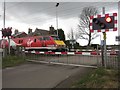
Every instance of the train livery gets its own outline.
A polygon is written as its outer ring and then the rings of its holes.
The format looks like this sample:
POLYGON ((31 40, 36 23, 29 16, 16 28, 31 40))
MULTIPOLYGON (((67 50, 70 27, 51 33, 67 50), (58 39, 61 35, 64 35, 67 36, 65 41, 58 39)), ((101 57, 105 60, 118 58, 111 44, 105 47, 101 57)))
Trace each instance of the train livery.
POLYGON ((64 42, 57 37, 59 36, 54 36, 56 35, 52 36, 33 36, 29 37, 17 38, 12 38, 12 39, 15 43, 16 45, 20 46, 25 47, 25 50, 44 50, 59 51, 66 50, 66 46, 64 42))

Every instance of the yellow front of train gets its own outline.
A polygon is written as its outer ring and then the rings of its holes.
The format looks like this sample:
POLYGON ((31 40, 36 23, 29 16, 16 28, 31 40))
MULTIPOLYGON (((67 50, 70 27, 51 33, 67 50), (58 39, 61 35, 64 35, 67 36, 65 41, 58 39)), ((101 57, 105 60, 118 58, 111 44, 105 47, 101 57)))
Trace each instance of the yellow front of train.
POLYGON ((56 48, 59 52, 59 50, 62 51, 66 51, 66 43, 65 45, 64 41, 60 40, 57 36, 52 36, 56 44, 56 48))

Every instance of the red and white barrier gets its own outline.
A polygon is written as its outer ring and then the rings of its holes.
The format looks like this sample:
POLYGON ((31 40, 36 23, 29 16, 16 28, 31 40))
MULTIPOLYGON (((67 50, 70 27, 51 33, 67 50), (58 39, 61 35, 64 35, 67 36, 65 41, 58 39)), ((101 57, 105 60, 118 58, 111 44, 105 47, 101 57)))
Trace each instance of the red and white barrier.
MULTIPOLYGON (((90 56, 97 55, 101 55, 100 51, 99 53, 98 53, 94 51, 95 52, 48 52, 34 51, 25 51, 25 53, 39 54, 45 54, 58 55, 56 54, 65 55, 81 55, 90 56)), ((111 51, 111 53, 107 53, 108 56, 113 55, 117 55, 117 52, 112 53, 111 51)))

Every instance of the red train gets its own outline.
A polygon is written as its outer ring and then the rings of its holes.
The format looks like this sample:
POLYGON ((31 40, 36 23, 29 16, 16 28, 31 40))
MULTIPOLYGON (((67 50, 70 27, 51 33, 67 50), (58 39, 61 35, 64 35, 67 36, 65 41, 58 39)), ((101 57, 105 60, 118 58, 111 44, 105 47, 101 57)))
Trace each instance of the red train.
MULTIPOLYGON (((20 46, 25 47, 25 50, 44 50, 59 51, 66 50, 66 46, 64 42, 57 37, 59 36, 31 36, 33 37, 29 37, 17 38, 13 38, 11 39, 15 42, 16 46, 20 46)), ((8 47, 8 43, 6 40, 5 45, 7 47, 8 47)), ((1 46, 3 46, 3 43, 1 43, 1 46)))

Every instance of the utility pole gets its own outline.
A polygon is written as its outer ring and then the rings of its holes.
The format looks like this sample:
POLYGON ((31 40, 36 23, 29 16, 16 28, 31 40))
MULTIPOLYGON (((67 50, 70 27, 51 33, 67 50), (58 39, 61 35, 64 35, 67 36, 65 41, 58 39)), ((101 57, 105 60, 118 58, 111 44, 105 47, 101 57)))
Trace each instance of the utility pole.
MULTIPOLYGON (((4 1, 4 8, 3 17, 4 15, 3 20, 3 29, 5 29, 5 26, 6 22, 5 24, 6 18, 6 5, 5 0, 4 1)), ((8 35, 8 51, 10 55, 10 37, 8 35)), ((5 55, 5 43, 3 43, 3 58, 5 55)), ((3 38, 4 38, 4 37, 3 36, 3 38)), ((4 40, 3 39, 3 41, 4 41, 4 40)))
MULTIPOLYGON (((106 43, 106 32, 103 32, 103 36, 104 42, 103 46, 104 46, 103 54, 104 58, 103 56, 104 60, 104 63, 106 69, 106 63, 107 65, 106 61, 107 63, 107 56, 106 43)), ((105 7, 103 7, 102 10, 103 10, 102 13, 105 14, 105 7)))
POLYGON ((74 49, 74 41, 73 30, 71 30, 72 40, 72 49, 74 49))
MULTIPOLYGON (((118 3, 118 36, 120 36, 120 0, 118 3)), ((118 41, 118 51, 119 49, 118 54, 118 69, 120 72, 120 41, 118 41)), ((118 78, 119 82, 120 82, 120 80, 118 78)), ((117 87, 120 88, 120 86, 117 87)))
MULTIPOLYGON (((4 4, 3 13, 3 27, 5 30, 5 0, 4 0, 4 4)), ((3 41, 3 57, 5 57, 5 44, 4 37, 2 37, 3 41)))
POLYGON ((58 37, 58 13, 57 9, 59 5, 59 3, 57 3, 56 6, 56 23, 57 35, 58 37))

